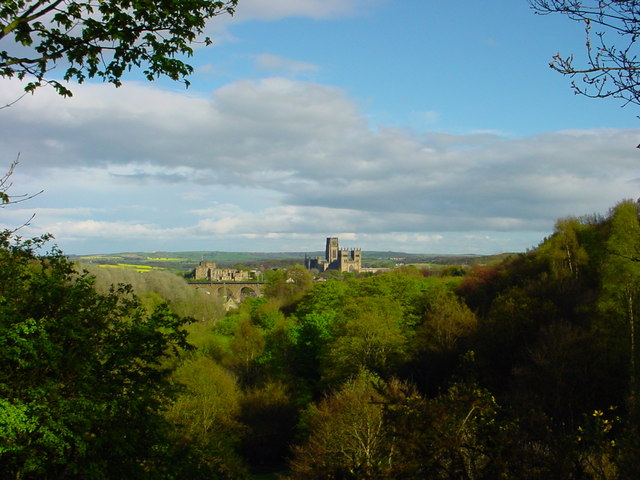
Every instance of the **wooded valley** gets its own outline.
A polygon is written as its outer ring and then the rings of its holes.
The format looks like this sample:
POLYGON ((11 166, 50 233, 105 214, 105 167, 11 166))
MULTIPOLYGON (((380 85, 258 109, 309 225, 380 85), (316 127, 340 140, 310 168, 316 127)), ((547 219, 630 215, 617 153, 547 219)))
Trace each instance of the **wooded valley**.
POLYGON ((247 298, 239 309, 225 312, 219 302, 187 286, 180 277, 166 272, 130 273, 94 270, 89 275, 58 251, 40 252, 44 238, 26 241, 3 234, 0 253, 0 477, 19 479, 211 479, 216 478, 351 479, 636 479, 640 474, 640 409, 638 403, 638 320, 640 313, 640 209, 634 201, 622 201, 606 215, 558 219, 554 232, 532 251, 514 255, 496 265, 476 265, 467 269, 446 269, 437 274, 405 266, 380 275, 338 277, 318 283, 300 266, 269 272, 263 298, 247 298))

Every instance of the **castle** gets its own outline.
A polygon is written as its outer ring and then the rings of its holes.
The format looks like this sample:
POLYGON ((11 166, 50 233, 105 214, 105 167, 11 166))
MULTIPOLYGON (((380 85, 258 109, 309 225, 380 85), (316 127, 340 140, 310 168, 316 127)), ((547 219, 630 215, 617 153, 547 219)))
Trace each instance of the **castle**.
POLYGON ((348 272, 359 273, 361 270, 361 249, 339 249, 338 237, 330 237, 326 239, 325 259, 318 257, 312 258, 305 256, 305 267, 308 269, 316 269, 322 272, 329 270, 337 270, 341 272, 348 272))
POLYGON ((250 272, 233 269, 225 269, 217 268, 216 262, 211 262, 201 261, 198 266, 196 266, 193 272, 193 276, 194 280, 207 280, 213 282, 222 282, 226 281, 233 282, 245 282, 250 280, 250 272))

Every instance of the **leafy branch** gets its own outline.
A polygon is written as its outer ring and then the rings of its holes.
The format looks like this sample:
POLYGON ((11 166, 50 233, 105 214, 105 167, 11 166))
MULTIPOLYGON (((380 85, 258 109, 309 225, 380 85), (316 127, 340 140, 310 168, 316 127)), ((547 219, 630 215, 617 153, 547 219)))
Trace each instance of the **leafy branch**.
MULTIPOLYGON (((32 92, 44 83, 50 83, 62 96, 71 96, 71 91, 59 82, 46 78, 48 73, 62 63, 65 69, 62 78, 66 81, 74 80, 79 82, 96 77, 119 87, 123 74, 134 68, 144 68, 143 73, 150 81, 164 75, 188 85, 186 78, 194 69, 180 58, 193 55, 191 44, 203 33, 208 19, 223 14, 233 14, 238 0, 158 0, 104 0, 100 2, 56 0, 17 0, 10 2, 4 2, 0 8, 0 40, 14 40, 6 50, 0 50, 0 77, 33 78, 25 87, 25 92, 32 92)), ((208 46, 212 42, 208 37, 201 41, 208 46)))

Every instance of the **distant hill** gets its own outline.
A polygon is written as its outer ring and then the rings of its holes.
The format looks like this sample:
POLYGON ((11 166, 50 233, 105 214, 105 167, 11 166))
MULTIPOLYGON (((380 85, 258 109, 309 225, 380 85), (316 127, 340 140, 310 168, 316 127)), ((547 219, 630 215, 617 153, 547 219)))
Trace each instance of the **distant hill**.
MULTIPOLYGON (((201 261, 215 262, 221 267, 242 266, 248 268, 273 268, 284 267, 295 264, 302 264, 306 255, 311 257, 324 256, 324 251, 308 252, 230 252, 208 251, 170 252, 152 251, 154 252, 128 252, 108 254, 82 255, 70 255, 71 259, 79 262, 96 264, 106 267, 135 268, 139 270, 162 269, 180 273, 184 273, 191 270, 201 261)), ((416 265, 421 267, 455 265, 489 264, 498 262, 508 256, 514 254, 508 253, 496 255, 454 254, 420 254, 390 251, 363 251, 363 267, 391 267, 405 265, 416 265)))

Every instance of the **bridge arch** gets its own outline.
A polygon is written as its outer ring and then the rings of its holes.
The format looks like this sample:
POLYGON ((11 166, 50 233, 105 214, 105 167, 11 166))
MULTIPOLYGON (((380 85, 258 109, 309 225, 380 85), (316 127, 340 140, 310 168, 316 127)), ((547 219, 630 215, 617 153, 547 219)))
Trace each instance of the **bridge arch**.
POLYGON ((259 296, 259 292, 257 292, 254 288, 247 286, 241 287, 239 293, 241 298, 252 297, 257 297, 259 296))
POLYGON ((224 300, 224 301, 231 300, 238 302, 242 301, 245 297, 260 297, 263 295, 262 290, 264 284, 260 282, 243 283, 225 282, 209 282, 205 283, 199 282, 189 282, 190 285, 195 288, 204 290, 213 295, 224 300))

